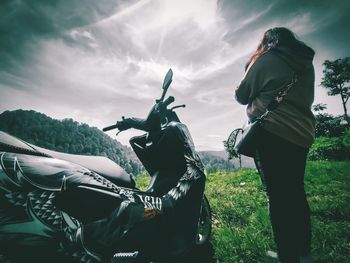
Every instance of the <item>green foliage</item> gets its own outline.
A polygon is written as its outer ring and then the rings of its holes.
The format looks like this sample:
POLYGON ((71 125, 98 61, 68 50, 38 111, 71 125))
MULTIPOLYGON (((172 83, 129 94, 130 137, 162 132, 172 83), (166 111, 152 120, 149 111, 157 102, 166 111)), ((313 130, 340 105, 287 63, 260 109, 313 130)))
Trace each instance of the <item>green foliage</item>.
POLYGON ((342 135, 346 130, 347 126, 342 124, 343 118, 343 116, 335 116, 335 117, 329 114, 325 113, 320 113, 316 115, 315 114, 316 121, 315 132, 315 136, 317 137, 324 136, 328 136, 333 137, 342 135))
POLYGON ((271 232, 267 209, 267 200, 265 196, 262 192, 262 188, 257 173, 253 170, 244 169, 234 173, 214 173, 207 175, 206 194, 210 202, 213 214, 213 241, 215 249, 215 253, 220 262, 267 262, 268 258, 265 255, 266 251, 274 246, 271 236, 271 232))
POLYGON ((324 67, 323 73, 324 75, 322 79, 321 85, 328 89, 328 95, 332 96, 336 95, 340 95, 343 104, 344 112, 345 117, 348 118, 346 104, 350 96, 350 85, 349 87, 350 79, 350 56, 345 58, 339 59, 332 61, 327 60, 323 63, 324 67))
MULTIPOLYGON (((233 173, 212 173, 207 176, 206 193, 213 211, 213 240, 216 257, 220 263, 243 262, 252 262, 267 263, 273 261, 265 255, 267 251, 276 249, 273 239, 268 213, 266 196, 262 188, 258 174, 255 170, 241 170, 233 173)), ((350 232, 350 181, 350 162, 332 162, 318 161, 308 163, 306 169, 305 184, 306 190, 312 213, 311 217, 313 228, 312 252, 319 263, 338 262, 349 262, 350 254, 349 240, 350 232)))
POLYGON ((90 127, 86 124, 81 124, 71 119, 65 119, 61 121, 51 118, 43 114, 33 111, 17 110, 15 111, 6 111, 0 114, 0 130, 1 130, 35 145, 57 151, 75 154, 91 155, 106 156, 120 165, 130 174, 137 175, 141 170, 141 165, 131 149, 114 140, 95 127, 90 127))
POLYGON ((235 150, 236 141, 241 131, 241 129, 234 129, 230 134, 227 140, 223 141, 225 151, 228 153, 228 159, 230 160, 234 158, 240 158, 240 154, 235 150))
POLYGON ((141 190, 142 191, 146 191, 149 185, 151 177, 145 172, 141 173, 137 178, 136 176, 135 180, 137 188, 141 190))
POLYGON ((334 137, 329 137, 323 136, 316 138, 316 139, 310 150, 308 158, 311 160, 350 160, 350 128, 342 136, 334 137))
POLYGON ((327 105, 323 103, 320 103, 313 105, 312 108, 315 112, 320 112, 325 110, 326 108, 327 110, 327 105))
POLYGON ((321 162, 312 162, 308 164, 306 176, 306 189, 311 207, 312 213, 314 254, 317 255, 318 262, 349 262, 350 254, 349 240, 350 232, 350 180, 350 162, 329 162, 323 161, 321 162))
POLYGON ((344 86, 349 83, 350 79, 350 56, 342 59, 337 59, 333 61, 326 60, 323 64, 325 68, 324 67, 323 73, 324 75, 322 79, 321 85, 328 89, 328 95, 332 96, 334 95, 343 94, 349 98, 350 92, 349 87, 344 86))
POLYGON ((240 155, 234 148, 235 145, 231 144, 233 143, 228 143, 230 142, 226 140, 224 141, 223 142, 225 151, 228 153, 228 159, 230 160, 234 158, 239 158, 240 156, 240 155))

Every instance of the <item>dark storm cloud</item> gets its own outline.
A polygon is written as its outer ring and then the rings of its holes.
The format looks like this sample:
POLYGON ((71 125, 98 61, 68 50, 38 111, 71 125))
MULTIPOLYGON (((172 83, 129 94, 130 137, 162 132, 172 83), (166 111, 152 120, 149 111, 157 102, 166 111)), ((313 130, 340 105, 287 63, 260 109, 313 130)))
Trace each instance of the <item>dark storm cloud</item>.
POLYGON ((83 1, 79 0, 72 0, 68 1, 64 0, 51 1, 45 0, 2 0, 0 4, 0 69, 9 71, 18 65, 24 63, 26 59, 30 59, 35 57, 37 44, 40 39, 47 38, 59 38, 65 30, 83 26, 97 21, 113 14, 117 8, 119 4, 122 5, 124 1, 97 0, 87 0, 83 1))
POLYGON ((317 35, 317 39, 321 41, 331 42, 333 44, 340 45, 343 49, 346 41, 341 41, 349 39, 350 31, 347 29, 350 24, 349 14, 350 10, 350 2, 341 0, 328 1, 324 0, 295 0, 291 1, 287 0, 259 0, 251 1, 237 0, 233 1, 229 0, 220 0, 220 9, 227 21, 232 23, 231 28, 226 37, 230 41, 234 41, 249 35, 252 31, 261 29, 262 32, 272 26, 284 26, 289 25, 294 19, 305 19, 304 28, 297 28, 299 35, 307 34, 311 38, 313 34, 317 35), (256 14, 256 20, 250 20, 248 19, 256 14), (304 32, 309 29, 312 32, 304 32), (237 25, 241 25, 237 30, 237 25), (334 39, 332 35, 336 36, 334 39))

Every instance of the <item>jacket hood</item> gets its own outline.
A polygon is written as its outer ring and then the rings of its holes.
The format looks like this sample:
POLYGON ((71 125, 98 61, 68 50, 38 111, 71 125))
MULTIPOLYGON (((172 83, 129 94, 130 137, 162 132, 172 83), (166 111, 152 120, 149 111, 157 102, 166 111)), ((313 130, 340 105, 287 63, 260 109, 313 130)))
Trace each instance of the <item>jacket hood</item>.
POLYGON ((280 46, 276 47, 274 50, 278 56, 282 58, 290 67, 297 72, 300 72, 310 67, 312 67, 312 63, 315 52, 309 47, 305 45, 299 45, 294 47, 280 46))

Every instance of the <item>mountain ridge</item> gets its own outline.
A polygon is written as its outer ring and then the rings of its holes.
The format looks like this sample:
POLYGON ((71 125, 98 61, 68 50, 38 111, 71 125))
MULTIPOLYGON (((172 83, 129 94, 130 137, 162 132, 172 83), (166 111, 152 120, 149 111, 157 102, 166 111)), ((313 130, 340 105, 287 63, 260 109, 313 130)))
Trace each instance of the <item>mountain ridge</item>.
POLYGON ((136 176, 143 170, 140 162, 130 147, 124 145, 112 138, 95 127, 91 127, 84 123, 79 123, 71 119, 58 120, 50 117, 42 113, 31 110, 4 111, 0 115, 0 130, 27 142, 31 144, 51 150, 66 153, 88 155, 103 156, 107 157, 121 166, 130 174, 136 176))

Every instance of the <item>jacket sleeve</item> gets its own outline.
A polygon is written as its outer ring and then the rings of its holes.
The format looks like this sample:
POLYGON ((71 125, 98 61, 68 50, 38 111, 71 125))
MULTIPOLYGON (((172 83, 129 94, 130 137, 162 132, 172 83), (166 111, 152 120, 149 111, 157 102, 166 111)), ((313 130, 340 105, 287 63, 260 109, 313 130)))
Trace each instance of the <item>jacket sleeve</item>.
POLYGON ((252 62, 249 66, 242 80, 235 90, 235 98, 240 104, 245 105, 249 104, 259 93, 259 92, 262 87, 263 80, 264 74, 263 69, 264 71, 264 67, 261 66, 261 58, 260 56, 257 60, 252 62))
POLYGON ((250 92, 248 87, 247 86, 246 81, 245 83, 244 78, 239 85, 235 90, 235 97, 236 101, 243 105, 247 105, 249 101, 249 96, 250 92))

